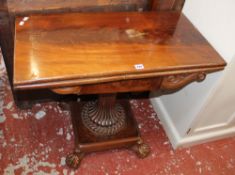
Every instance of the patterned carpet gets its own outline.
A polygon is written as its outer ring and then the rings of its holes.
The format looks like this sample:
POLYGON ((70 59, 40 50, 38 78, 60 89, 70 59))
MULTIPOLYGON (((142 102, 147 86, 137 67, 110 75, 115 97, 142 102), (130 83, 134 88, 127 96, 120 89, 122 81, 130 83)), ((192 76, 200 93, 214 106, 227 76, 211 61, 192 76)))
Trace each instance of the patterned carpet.
POLYGON ((0 70, 0 165, 0 174, 7 175, 58 175, 62 174, 67 175, 154 175, 162 174, 167 175, 186 175, 209 174, 214 175, 221 174, 230 175, 235 174, 235 138, 226 139, 185 149, 173 150, 157 116, 152 107, 148 99, 138 100, 132 100, 131 105, 140 128, 143 138, 150 146, 152 151, 150 156, 143 160, 138 159, 133 152, 124 149, 107 151, 90 154, 84 158, 79 169, 75 171, 68 168, 65 164, 65 156, 72 151, 74 143, 74 137, 69 112, 61 110, 56 102, 37 104, 30 110, 23 110, 17 109, 13 101, 10 87, 7 78, 5 70, 1 59, 0 70))

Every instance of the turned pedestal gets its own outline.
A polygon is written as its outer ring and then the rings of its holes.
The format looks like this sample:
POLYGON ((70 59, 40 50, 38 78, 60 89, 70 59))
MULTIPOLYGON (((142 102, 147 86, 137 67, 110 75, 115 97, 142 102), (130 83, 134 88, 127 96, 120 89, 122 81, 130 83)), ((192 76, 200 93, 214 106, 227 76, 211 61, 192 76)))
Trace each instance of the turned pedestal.
POLYGON ((148 145, 144 144, 142 140, 138 129, 137 124, 133 116, 130 105, 127 99, 125 100, 116 100, 116 94, 104 94, 99 96, 98 100, 76 102, 72 102, 70 105, 74 129, 75 137, 75 149, 73 153, 67 156, 66 162, 68 166, 74 168, 78 168, 81 161, 85 154, 95 151, 99 151, 116 148, 129 148, 133 150, 140 158, 144 158, 150 153, 150 149, 148 145))

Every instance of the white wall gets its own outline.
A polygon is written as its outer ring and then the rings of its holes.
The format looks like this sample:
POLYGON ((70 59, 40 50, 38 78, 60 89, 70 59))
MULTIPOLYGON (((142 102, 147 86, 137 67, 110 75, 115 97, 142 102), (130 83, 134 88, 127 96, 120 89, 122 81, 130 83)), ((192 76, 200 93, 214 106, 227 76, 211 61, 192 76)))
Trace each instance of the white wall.
POLYGON ((235 0, 187 0, 184 7, 183 12, 195 26, 204 36, 210 43, 221 55, 227 62, 231 61, 231 60, 235 54, 235 0))
MULTIPOLYGON (((212 115, 215 115, 212 120, 217 120, 216 117, 225 120, 231 116, 226 116, 226 113, 219 113, 216 111, 221 110, 219 105, 212 105, 212 103, 215 98, 217 90, 224 82, 225 71, 222 72, 219 72, 208 75, 207 79, 200 83, 193 83, 176 93, 162 96, 152 100, 154 104, 161 104, 160 108, 164 108, 165 114, 168 119, 174 128, 173 131, 178 133, 172 133, 182 138, 185 136, 186 130, 196 121, 198 117, 207 118, 212 115), (210 112, 208 113, 205 107, 210 108, 210 112), (159 102, 154 103, 154 100, 159 102)), ((235 54, 235 0, 186 0, 183 12, 195 26, 224 59, 230 64, 230 62, 235 54)), ((225 82, 225 86, 229 86, 229 82, 225 82)), ((233 99, 234 105, 235 107, 235 99, 233 99)), ((222 89, 226 91, 226 88, 222 89)))
POLYGON ((198 119, 194 124, 194 133, 198 133, 206 131, 210 131, 221 129, 227 129, 233 127, 235 127, 234 123, 235 121, 235 56, 229 63, 222 77, 219 81, 218 85, 211 94, 207 100, 207 101, 201 110, 198 114, 198 119))

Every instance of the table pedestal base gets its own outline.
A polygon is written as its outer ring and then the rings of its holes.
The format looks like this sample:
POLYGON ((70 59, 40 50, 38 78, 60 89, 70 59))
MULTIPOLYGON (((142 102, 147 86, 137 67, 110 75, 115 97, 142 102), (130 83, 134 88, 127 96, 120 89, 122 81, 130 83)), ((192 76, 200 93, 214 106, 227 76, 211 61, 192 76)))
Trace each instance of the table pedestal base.
POLYGON ((106 95, 100 95, 98 101, 78 102, 74 102, 70 104, 72 118, 74 130, 75 138, 75 149, 73 153, 68 155, 66 159, 67 165, 72 168, 78 168, 80 163, 82 159, 86 154, 91 152, 117 148, 129 148, 133 150, 139 158, 145 158, 150 153, 150 149, 148 145, 144 144, 140 136, 136 121, 133 117, 130 105, 128 100, 116 100, 116 94, 108 94, 106 95))

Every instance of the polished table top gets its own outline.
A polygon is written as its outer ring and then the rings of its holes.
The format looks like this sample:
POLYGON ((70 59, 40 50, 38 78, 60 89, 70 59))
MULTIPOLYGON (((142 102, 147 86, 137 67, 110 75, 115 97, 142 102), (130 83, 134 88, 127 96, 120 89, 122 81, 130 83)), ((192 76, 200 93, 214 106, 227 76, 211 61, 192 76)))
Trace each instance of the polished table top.
POLYGON ((142 78, 185 72, 217 70, 223 69, 225 62, 208 43, 198 31, 193 26, 184 15, 177 12, 125 12, 121 13, 75 13, 43 15, 33 15, 26 17, 17 17, 15 24, 16 31, 15 38, 14 63, 14 89, 23 89, 61 87, 71 85, 88 84, 118 80, 142 78))

